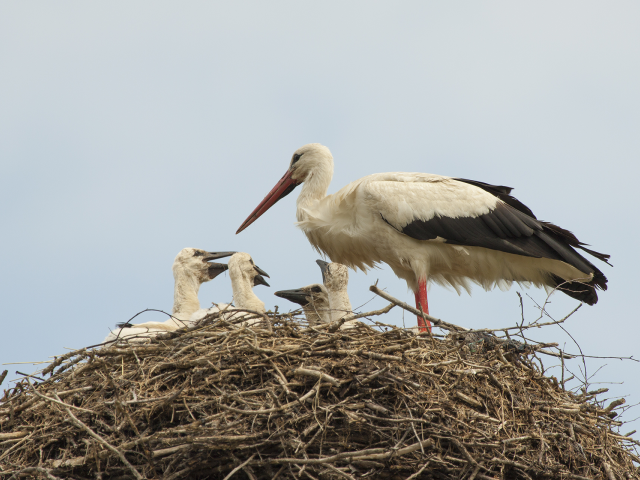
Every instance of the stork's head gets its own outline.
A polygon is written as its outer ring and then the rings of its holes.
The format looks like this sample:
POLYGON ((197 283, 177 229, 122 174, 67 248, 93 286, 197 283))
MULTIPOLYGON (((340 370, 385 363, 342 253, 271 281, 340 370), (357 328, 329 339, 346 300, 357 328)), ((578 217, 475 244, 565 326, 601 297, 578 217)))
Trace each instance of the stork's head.
POLYGON ((317 143, 304 145, 295 151, 290 162, 289 168, 285 176, 290 175, 291 179, 295 182, 295 186, 288 192, 284 195, 279 196, 282 198, 298 185, 304 182, 317 171, 328 164, 333 165, 333 158, 331 152, 327 147, 317 143))
POLYGON ((341 291, 346 291, 348 284, 348 268, 344 265, 337 263, 329 263, 322 260, 317 260, 316 262, 320 267, 322 272, 323 282, 327 289, 327 290, 336 292, 341 291))
POLYGON ((288 170, 280 180, 258 206, 254 210, 235 233, 239 233, 249 226, 278 201, 293 191, 297 186, 306 181, 308 182, 314 178, 323 177, 320 183, 324 189, 323 194, 325 194, 333 172, 333 158, 328 148, 318 143, 312 143, 299 148, 293 154, 288 170))
POLYGON ((200 249, 192 248, 185 248, 179 252, 174 261, 173 266, 174 278, 186 275, 196 279, 199 283, 203 283, 213 279, 229 267, 225 264, 210 262, 213 260, 230 256, 236 252, 208 252, 200 249))
POLYGON ((297 289, 279 291, 274 293, 278 297, 283 298, 300 305, 304 307, 311 304, 317 309, 328 309, 329 307, 328 293, 326 287, 320 284, 313 284, 297 289))
POLYGON ((270 278, 267 273, 256 265, 249 254, 241 252, 237 252, 229 260, 228 264, 230 275, 235 278, 240 279, 252 286, 263 285, 270 286, 266 281, 263 276, 270 278))

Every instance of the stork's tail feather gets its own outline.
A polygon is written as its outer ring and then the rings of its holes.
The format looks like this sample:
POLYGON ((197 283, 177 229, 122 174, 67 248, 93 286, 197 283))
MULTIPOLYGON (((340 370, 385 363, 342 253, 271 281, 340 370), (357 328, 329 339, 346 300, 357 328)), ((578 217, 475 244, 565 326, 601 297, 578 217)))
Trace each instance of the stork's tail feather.
MULTIPOLYGON (((575 235, 571 232, 567 230, 549 222, 541 222, 544 226, 553 232, 565 239, 569 245, 573 246, 574 248, 578 248, 586 252, 604 262, 611 265, 609 262, 610 256, 609 254, 604 254, 584 247, 588 244, 579 241, 575 235)), ((605 281, 606 284, 606 278, 605 281)))
POLYGON ((608 280, 606 277, 600 270, 596 269, 594 273, 594 278, 588 283, 598 289, 605 291, 607 290, 607 284, 608 280))
POLYGON ((597 252, 596 251, 585 248, 582 244, 577 247, 579 248, 609 265, 611 265, 609 262, 610 256, 609 254, 605 254, 597 252))
POLYGON ((596 304, 598 300, 597 290, 607 290, 607 278, 600 270, 587 259, 573 249, 578 248, 611 266, 609 262, 610 255, 601 253, 586 248, 584 243, 579 241, 572 232, 557 226, 548 222, 542 222, 547 231, 555 234, 556 240, 564 240, 564 244, 578 256, 580 260, 584 261, 590 268, 586 270, 580 267, 579 263, 567 262, 585 273, 590 270, 593 277, 589 282, 568 282, 556 275, 551 275, 551 285, 571 297, 590 305, 596 304))
POLYGON ((598 300, 597 290, 607 290, 607 278, 597 269, 592 280, 588 282, 569 282, 556 275, 551 274, 551 286, 571 297, 587 304, 591 306, 596 304, 598 300))
POLYGON ((597 303, 598 299, 595 287, 587 283, 575 282, 568 282, 556 275, 552 275, 552 286, 558 290, 561 291, 571 297, 592 306, 597 303))

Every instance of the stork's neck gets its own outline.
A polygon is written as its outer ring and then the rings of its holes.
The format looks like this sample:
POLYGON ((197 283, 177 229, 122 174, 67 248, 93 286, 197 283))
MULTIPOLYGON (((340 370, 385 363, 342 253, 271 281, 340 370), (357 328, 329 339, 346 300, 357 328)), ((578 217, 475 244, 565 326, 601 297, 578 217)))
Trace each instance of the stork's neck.
POLYGON ((327 191, 332 179, 333 171, 333 167, 332 163, 327 162, 325 163, 318 163, 315 167, 309 174, 305 180, 300 193, 297 199, 297 207, 299 212, 303 208, 307 208, 312 206, 317 202, 326 197, 327 191))
POLYGON ((245 309, 261 312, 265 312, 265 305, 254 293, 252 289, 252 280, 248 278, 241 272, 234 272, 230 270, 230 276, 233 294, 233 297, 236 308, 245 309))
POLYGON ((308 323, 311 326, 315 326, 321 323, 320 317, 316 311, 311 304, 306 304, 308 305, 303 306, 303 310, 308 323))
POLYGON ((198 292, 200 287, 200 283, 194 276, 182 271, 174 271, 175 284, 174 291, 174 303, 172 311, 172 315, 177 318, 184 321, 188 321, 191 315, 196 311, 200 309, 200 305, 198 297, 198 292))
POLYGON ((304 306, 303 307, 304 312, 307 320, 310 326, 313 326, 321 324, 330 322, 330 318, 326 306, 320 307, 316 306, 311 302, 304 306))
POLYGON ((352 313, 352 307, 346 290, 329 290, 329 300, 331 311, 331 321, 333 322, 340 319, 349 314, 352 313))

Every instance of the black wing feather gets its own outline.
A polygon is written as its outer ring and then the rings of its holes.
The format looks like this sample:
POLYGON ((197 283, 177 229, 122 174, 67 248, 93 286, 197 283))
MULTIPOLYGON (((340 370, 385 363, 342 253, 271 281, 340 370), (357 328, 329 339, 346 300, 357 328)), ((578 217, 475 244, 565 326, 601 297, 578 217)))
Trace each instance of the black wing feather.
MULTIPOLYGON (((534 230, 525 223, 518 217, 523 214, 514 210, 505 204, 499 203, 494 210, 487 214, 476 217, 461 217, 453 218, 442 216, 436 216, 427 221, 415 220, 399 229, 402 233, 419 240, 432 240, 438 237, 445 239, 447 243, 464 246, 476 246, 524 256, 552 258, 558 260, 565 260, 556 251, 551 248, 542 240, 533 234, 534 230), (514 229, 519 236, 513 234, 514 229), (527 237, 522 233, 528 233, 527 237)), ((542 232, 542 227, 538 225, 537 230, 542 232)))
POLYGON ((513 189, 513 187, 493 185, 482 182, 460 178, 452 178, 454 180, 473 185, 482 189, 490 193, 509 205, 535 219, 536 218, 532 211, 528 207, 512 196, 510 194, 513 189))
MULTIPOLYGON (((475 217, 460 217, 454 218, 437 215, 427 221, 417 219, 400 228, 394 227, 402 233, 418 240, 432 240, 438 237, 445 239, 446 243, 457 245, 481 247, 513 254, 539 258, 546 258, 563 261, 588 274, 594 274, 593 279, 587 284, 575 282, 564 282, 561 278, 552 276, 551 280, 558 288, 568 295, 591 305, 597 302, 596 288, 607 290, 607 280, 603 273, 590 262, 573 249, 579 248, 608 263, 609 255, 600 253, 584 248, 585 244, 581 242, 569 231, 550 223, 537 220, 529 208, 510 195, 512 188, 504 186, 496 186, 464 179, 453 179, 481 188, 502 200, 489 213, 475 217)), ((382 217, 385 222, 390 223, 382 217)))
MULTIPOLYGON (((460 178, 452 178, 454 180, 473 185, 490 193, 517 210, 535 219, 537 218, 530 209, 516 198, 510 195, 513 188, 507 186, 493 185, 478 181, 460 178)), ((568 244, 575 248, 579 248, 602 261, 610 265, 609 261, 610 255, 597 252, 593 250, 586 248, 587 244, 580 242, 573 233, 567 230, 548 222, 541 222, 548 228, 559 235, 564 236, 568 244)))

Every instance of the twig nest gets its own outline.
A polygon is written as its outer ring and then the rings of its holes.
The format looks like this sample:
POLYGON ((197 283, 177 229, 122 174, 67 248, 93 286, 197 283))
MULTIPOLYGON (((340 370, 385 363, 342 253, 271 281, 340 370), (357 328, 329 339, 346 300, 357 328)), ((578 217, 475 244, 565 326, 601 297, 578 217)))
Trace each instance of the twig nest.
POLYGON ((484 339, 451 337, 439 340, 393 328, 383 331, 360 324, 350 330, 311 330, 289 315, 266 314, 272 330, 231 325, 216 321, 153 339, 149 343, 74 352, 59 358, 41 374, 49 377, 37 385, 22 380, 0 403, 0 478, 159 478, 168 479, 283 478, 414 478, 496 478, 638 478, 636 442, 615 433, 609 416, 620 403, 603 410, 587 395, 574 395, 546 376, 526 357, 526 351, 484 339))

